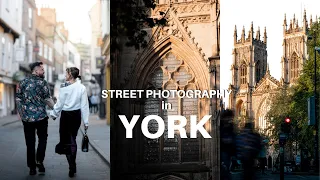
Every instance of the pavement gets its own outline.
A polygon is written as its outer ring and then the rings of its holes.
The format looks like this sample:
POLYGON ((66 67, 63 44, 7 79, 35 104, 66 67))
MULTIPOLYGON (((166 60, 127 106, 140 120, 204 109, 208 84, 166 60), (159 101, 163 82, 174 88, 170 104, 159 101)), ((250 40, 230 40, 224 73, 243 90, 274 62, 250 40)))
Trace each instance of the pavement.
MULTIPOLYGON (((96 115, 90 115, 89 122, 89 127, 87 131, 87 134, 89 138, 89 143, 93 149, 94 150, 98 153, 105 162, 110 166, 110 127, 107 123, 106 119, 101 119, 96 115)), ((82 134, 84 134, 84 129, 82 125, 80 129, 82 134)))
MULTIPOLYGON (((44 162, 46 169, 46 175, 40 175, 30 176, 26 160, 26 148, 23 130, 23 126, 17 115, 0 118, 0 145, 1 149, 0 154, 0 158, 1 162, 0 167, 0 180, 11 180, 30 179, 53 180, 59 180, 70 179, 68 176, 68 163, 64 155, 59 155, 55 153, 55 146, 59 141, 59 119, 55 120, 49 119, 48 130, 48 138, 46 154, 44 162)), ((110 154, 108 148, 110 148, 108 137, 110 137, 109 129, 104 120, 98 120, 97 116, 90 116, 90 125, 87 133, 90 141, 92 142, 88 152, 82 152, 81 149, 82 131, 79 131, 77 138, 78 149, 77 160, 77 173, 73 179, 80 180, 101 180, 99 179, 110 180, 110 167, 106 160, 109 156, 109 163, 110 161, 110 154), (102 150, 100 153, 95 150, 96 149, 102 150), (97 146, 94 148, 91 146, 93 145, 97 146), (108 134, 106 137, 106 131, 108 134)))
MULTIPOLYGON (((313 175, 299 175, 289 174, 285 174, 284 176, 284 180, 319 180, 320 178, 319 176, 313 175)), ((274 174, 270 171, 266 171, 266 174, 262 174, 259 172, 251 172, 256 174, 254 179, 261 180, 279 180, 280 178, 280 174, 274 174)), ((232 172, 232 180, 242 180, 242 177, 243 173, 241 172, 232 172)))

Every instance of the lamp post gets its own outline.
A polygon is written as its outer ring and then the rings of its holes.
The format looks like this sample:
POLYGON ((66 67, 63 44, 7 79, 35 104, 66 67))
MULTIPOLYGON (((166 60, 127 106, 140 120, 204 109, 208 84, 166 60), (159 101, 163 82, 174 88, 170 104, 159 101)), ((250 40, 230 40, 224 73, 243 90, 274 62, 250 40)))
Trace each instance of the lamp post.
POLYGON ((318 126, 317 109, 317 94, 316 90, 317 86, 317 79, 316 72, 317 68, 316 57, 317 50, 316 52, 316 31, 314 34, 314 87, 315 107, 315 157, 316 165, 316 169, 318 169, 319 160, 318 157, 318 126))
POLYGON ((314 29, 313 33, 313 37, 309 36, 308 35, 308 40, 309 40, 313 39, 314 55, 314 103, 314 114, 315 118, 314 127, 314 140, 315 162, 316 170, 318 170, 319 166, 319 155, 318 148, 319 144, 318 133, 319 129, 318 128, 319 120, 318 122, 317 106, 318 102, 317 93, 317 68, 316 55, 318 51, 320 54, 320 47, 319 47, 316 46, 317 40, 318 20, 317 20, 315 24, 316 25, 316 29, 314 29))

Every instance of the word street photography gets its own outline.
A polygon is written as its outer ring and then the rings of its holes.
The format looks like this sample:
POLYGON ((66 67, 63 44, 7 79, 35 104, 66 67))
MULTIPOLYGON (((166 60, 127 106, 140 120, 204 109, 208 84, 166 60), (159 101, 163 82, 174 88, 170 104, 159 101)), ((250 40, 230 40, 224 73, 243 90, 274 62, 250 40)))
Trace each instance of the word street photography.
POLYGON ((106 98, 110 96, 110 98, 169 98, 169 97, 173 98, 177 97, 182 98, 212 98, 217 95, 217 98, 226 97, 226 95, 231 93, 231 90, 221 90, 223 91, 217 90, 203 90, 205 91, 197 90, 147 90, 102 90, 102 98, 106 98))
MULTIPOLYGON (((213 98, 216 96, 220 98, 230 94, 232 90, 210 90, 206 91, 196 90, 136 90, 102 90, 102 98, 157 98, 161 99, 174 98, 213 98)), ((189 118, 190 124, 190 138, 197 138, 197 132, 199 131, 201 135, 205 138, 212 138, 203 126, 211 119, 211 115, 205 115, 199 122, 198 120, 197 115, 190 115, 190 117, 186 117, 181 115, 168 115, 167 118, 168 138, 174 138, 174 134, 177 130, 182 138, 188 138, 186 130, 187 118, 189 118)), ((158 138, 164 134, 165 130, 165 122, 160 116, 155 114, 156 115, 149 115, 143 118, 141 125, 141 129, 144 136, 150 139, 154 139, 158 138), (148 129, 148 123, 153 120, 156 121, 158 125, 157 131, 151 133, 148 129)), ((135 125, 139 119, 141 115, 135 115, 134 114, 132 118, 128 118, 124 115, 118 115, 118 116, 126 130, 126 138, 133 138, 132 132, 135 125)), ((161 104, 161 110, 168 110, 172 109, 172 104, 168 102, 162 101, 161 104)))

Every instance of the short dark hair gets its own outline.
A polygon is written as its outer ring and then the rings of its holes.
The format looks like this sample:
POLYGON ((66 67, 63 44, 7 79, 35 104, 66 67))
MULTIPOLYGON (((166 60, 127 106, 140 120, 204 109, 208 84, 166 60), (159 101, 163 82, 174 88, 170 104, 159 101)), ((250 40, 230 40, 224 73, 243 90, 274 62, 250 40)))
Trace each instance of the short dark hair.
POLYGON ((245 123, 245 124, 244 128, 247 129, 253 129, 254 124, 252 122, 249 122, 245 123))
POLYGON ((71 68, 67 68, 66 71, 71 74, 71 75, 75 80, 78 76, 79 78, 79 69, 75 67, 69 67, 71 68))
POLYGON ((43 65, 43 62, 36 62, 29 64, 29 69, 30 67, 31 72, 33 72, 35 68, 40 66, 43 65))
POLYGON ((227 110, 223 110, 220 117, 222 119, 228 117, 229 117, 233 118, 234 116, 234 112, 230 109, 225 109, 227 110))

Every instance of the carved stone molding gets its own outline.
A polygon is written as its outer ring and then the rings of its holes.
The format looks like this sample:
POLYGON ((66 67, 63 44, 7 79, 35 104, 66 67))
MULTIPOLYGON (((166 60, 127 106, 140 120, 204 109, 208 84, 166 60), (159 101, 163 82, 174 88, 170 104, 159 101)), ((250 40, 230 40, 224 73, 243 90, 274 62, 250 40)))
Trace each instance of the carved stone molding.
MULTIPOLYGON (((178 15, 179 13, 179 16, 183 16, 183 14, 189 14, 188 17, 191 14, 195 16, 199 16, 199 13, 208 12, 208 16, 209 15, 211 7, 209 2, 204 3, 198 2, 186 2, 184 3, 172 4, 172 6, 175 10, 178 15)), ((160 11, 162 12, 166 12, 166 10, 171 6, 167 5, 157 5, 152 14, 154 15, 158 15, 160 11)))
POLYGON ((199 23, 209 23, 210 21, 210 15, 201 15, 197 16, 193 16, 185 17, 181 17, 178 19, 184 23, 188 24, 199 23))
POLYGON ((184 41, 184 39, 181 31, 178 27, 178 26, 174 20, 168 14, 167 17, 168 25, 166 26, 160 27, 160 28, 157 32, 156 30, 154 37, 153 35, 154 41, 158 41, 166 37, 166 36, 173 35, 177 37, 183 41, 184 41))

